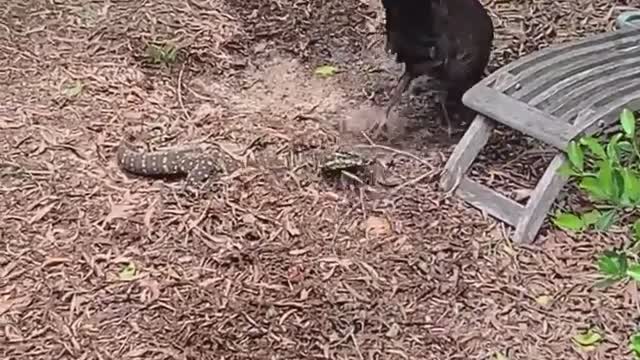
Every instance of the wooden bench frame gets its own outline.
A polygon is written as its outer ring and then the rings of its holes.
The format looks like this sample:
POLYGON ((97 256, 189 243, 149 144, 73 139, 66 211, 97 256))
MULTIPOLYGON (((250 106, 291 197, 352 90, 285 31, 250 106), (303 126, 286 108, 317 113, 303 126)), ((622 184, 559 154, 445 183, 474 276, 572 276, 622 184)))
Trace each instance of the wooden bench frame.
POLYGON ((640 109, 640 28, 630 27, 624 29, 596 35, 577 41, 560 44, 533 53, 505 66, 488 76, 464 94, 463 99, 464 104, 478 113, 446 163, 440 186, 446 191, 454 193, 473 206, 514 227, 512 239, 515 243, 532 243, 544 222, 546 215, 568 180, 557 172, 566 159, 565 151, 570 141, 581 135, 592 135, 608 128, 617 121, 619 113, 625 106, 634 111, 640 109), (497 122, 542 141, 558 150, 558 154, 553 158, 524 206, 488 187, 471 180, 466 173, 489 139, 497 122))

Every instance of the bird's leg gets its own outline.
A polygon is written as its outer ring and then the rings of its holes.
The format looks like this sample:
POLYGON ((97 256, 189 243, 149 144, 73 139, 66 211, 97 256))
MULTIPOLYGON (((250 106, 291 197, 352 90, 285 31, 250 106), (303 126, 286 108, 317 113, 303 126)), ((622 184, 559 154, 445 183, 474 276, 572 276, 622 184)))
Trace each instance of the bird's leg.
POLYGON ((394 89, 390 98, 389 103, 385 112, 385 116, 376 124, 375 129, 373 136, 377 137, 386 125, 389 119, 389 115, 392 108, 399 103, 402 95, 406 89, 409 85, 411 78, 410 74, 406 70, 401 76, 398 81, 394 89))
POLYGON ((447 133, 450 140, 452 138, 453 130, 449 113, 446 104, 447 103, 441 102, 442 113, 446 123, 447 129, 447 133))
POLYGON ((446 97, 447 99, 447 93, 445 92, 441 92, 438 97, 438 101, 440 104, 442 116, 443 117, 447 127, 447 132, 449 139, 451 139, 453 132, 453 130, 451 120, 449 114, 449 110, 448 112, 446 97))
POLYGON ((410 84, 411 78, 410 74, 405 70, 399 79, 392 93, 386 110, 385 115, 388 118, 392 108, 398 104, 400 100, 402 95, 406 90, 410 84))

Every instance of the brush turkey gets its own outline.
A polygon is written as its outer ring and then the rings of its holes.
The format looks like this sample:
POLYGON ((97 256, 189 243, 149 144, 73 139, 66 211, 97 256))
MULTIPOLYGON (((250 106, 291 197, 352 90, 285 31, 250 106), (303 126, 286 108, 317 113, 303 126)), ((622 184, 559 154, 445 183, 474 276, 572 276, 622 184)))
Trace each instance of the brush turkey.
POLYGON ((386 49, 396 55, 396 61, 404 64, 404 71, 391 95, 384 120, 378 125, 379 129, 385 125, 390 111, 399 101, 402 94, 414 79, 423 75, 427 75, 439 81, 444 86, 438 98, 442 109, 442 113, 451 134, 450 110, 465 110, 461 100, 463 94, 480 80, 489 61, 494 34, 494 29, 491 19, 483 5, 477 0, 381 0, 385 11, 386 49))

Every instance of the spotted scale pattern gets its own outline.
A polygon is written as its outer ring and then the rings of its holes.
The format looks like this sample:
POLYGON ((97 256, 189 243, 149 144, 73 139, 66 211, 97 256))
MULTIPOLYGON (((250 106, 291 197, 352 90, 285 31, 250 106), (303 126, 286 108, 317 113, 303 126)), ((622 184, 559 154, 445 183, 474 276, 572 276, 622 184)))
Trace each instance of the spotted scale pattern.
POLYGON ((117 162, 119 167, 124 170, 133 174, 152 177, 163 176, 187 176, 187 185, 193 185, 202 184, 222 170, 214 159, 206 156, 199 156, 192 150, 157 151, 153 152, 137 152, 129 145, 124 143, 119 146, 117 153, 117 162))

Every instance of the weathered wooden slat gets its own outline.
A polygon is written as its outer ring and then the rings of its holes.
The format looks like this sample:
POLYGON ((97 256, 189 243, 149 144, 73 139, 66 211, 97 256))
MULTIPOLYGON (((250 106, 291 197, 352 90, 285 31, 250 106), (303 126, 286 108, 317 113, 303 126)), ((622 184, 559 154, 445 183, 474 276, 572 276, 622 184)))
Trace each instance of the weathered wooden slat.
POLYGON ((586 135, 592 135, 605 130, 607 133, 616 129, 606 129, 609 127, 615 125, 618 121, 619 115, 623 108, 628 108, 633 111, 637 111, 640 110, 640 90, 636 90, 635 92, 628 92, 628 88, 624 88, 620 91, 624 94, 617 98, 606 106, 602 106, 598 111, 594 112, 592 116, 589 117, 589 121, 574 127, 574 129, 571 135, 575 138, 583 134, 586 135))
POLYGON ((638 53, 638 42, 640 39, 632 38, 625 38, 623 45, 617 46, 609 44, 609 46, 603 45, 595 48, 589 48, 583 49, 579 52, 573 52, 559 53, 553 58, 555 61, 550 61, 536 69, 532 68, 517 75, 518 78, 522 85, 527 85, 519 88, 507 91, 508 95, 521 99, 526 102, 533 96, 531 92, 537 88, 532 86, 538 79, 559 80, 568 75, 571 70, 582 66, 587 67, 594 67, 604 62, 613 63, 633 56, 633 52, 638 53))
POLYGON ((542 141, 559 149, 565 149, 570 140, 569 135, 571 131, 570 125, 556 118, 547 115, 539 110, 517 100, 494 89, 488 87, 482 84, 477 84, 463 95, 463 103, 470 108, 512 128, 534 137, 542 141))
POLYGON ((517 243, 529 243, 533 241, 543 223, 548 212, 564 186, 568 179, 559 174, 558 170, 562 165, 566 158, 563 152, 559 152, 553 159, 535 188, 531 194, 526 206, 517 221, 515 231, 513 235, 513 241, 517 243))
POLYGON ((448 192, 454 189, 460 182, 479 153, 486 144, 491 134, 491 131, 494 127, 494 121, 487 119, 484 115, 478 114, 462 138, 454 149, 447 162, 440 180, 440 185, 443 190, 448 192))
MULTIPOLYGON (((510 73, 519 80, 523 81, 530 78, 533 73, 544 70, 548 70, 554 66, 559 60, 566 59, 570 56, 575 60, 574 56, 581 57, 590 56, 587 54, 611 51, 619 48, 628 46, 628 44, 637 44, 640 40, 640 28, 629 29, 592 35, 580 41, 570 42, 552 45, 524 56, 517 60, 502 67, 499 71, 495 72, 484 79, 481 82, 487 85, 493 83, 495 77, 502 73, 510 73)), ((518 90, 511 86, 505 89, 508 94, 518 90)))
POLYGON ((593 35, 578 41, 552 45, 548 47, 529 54, 508 65, 504 66, 500 71, 507 71, 517 76, 522 80, 543 69, 549 69, 550 66, 557 65, 559 60, 568 59, 572 59, 592 53, 600 54, 598 53, 609 51, 613 49, 623 48, 631 44, 637 44, 640 40, 640 28, 632 28, 611 32, 593 35))
POLYGON ((633 68, 616 72, 606 77, 600 77, 586 84, 577 87, 556 101, 557 105, 547 108, 546 111, 555 117, 560 117, 566 119, 571 119, 582 109, 589 107, 594 107, 597 111, 597 107, 604 105, 608 102, 608 98, 624 95, 621 90, 631 86, 640 84, 640 66, 633 68))
POLYGON ((524 207, 516 202, 506 197, 483 185, 471 180, 465 175, 461 180, 459 185, 454 193, 473 206, 481 210, 485 211, 490 215, 512 226, 516 225, 522 214, 524 207))
POLYGON ((640 67, 640 57, 628 58, 626 57, 615 63, 604 62, 593 68, 587 67, 579 67, 567 74, 562 80, 552 79, 554 80, 540 79, 545 82, 539 85, 543 90, 529 100, 523 97, 519 99, 527 102, 531 105, 543 110, 553 106, 557 106, 560 98, 565 99, 573 94, 573 92, 586 84, 591 83, 601 77, 607 77, 616 73, 632 67, 640 67))

